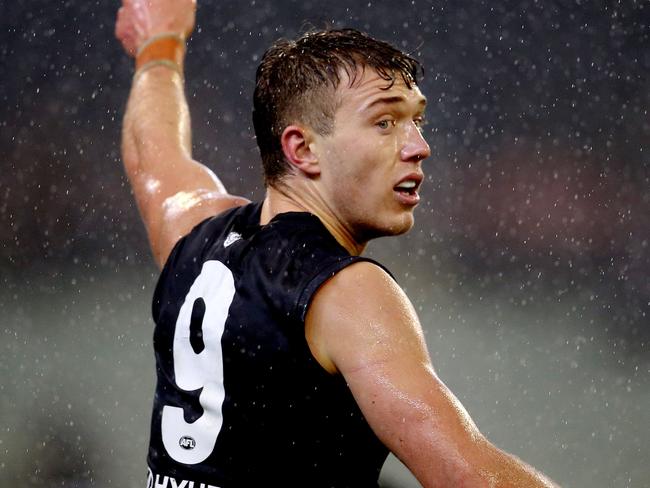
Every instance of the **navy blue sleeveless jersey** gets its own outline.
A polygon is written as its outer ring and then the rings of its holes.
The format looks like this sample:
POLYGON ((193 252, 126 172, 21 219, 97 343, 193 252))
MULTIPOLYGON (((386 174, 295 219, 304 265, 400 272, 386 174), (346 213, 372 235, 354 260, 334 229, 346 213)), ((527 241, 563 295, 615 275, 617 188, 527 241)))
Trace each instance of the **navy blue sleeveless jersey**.
POLYGON ((388 452, 369 427, 341 375, 328 374, 313 358, 305 338, 304 320, 312 296, 323 283, 345 267, 364 258, 349 255, 313 214, 295 212, 279 214, 266 226, 259 226, 261 204, 248 204, 202 222, 176 244, 164 268, 156 288, 153 302, 154 334, 157 374, 149 453, 149 487, 182 486, 197 488, 299 487, 312 488, 377 487, 377 479, 388 452))

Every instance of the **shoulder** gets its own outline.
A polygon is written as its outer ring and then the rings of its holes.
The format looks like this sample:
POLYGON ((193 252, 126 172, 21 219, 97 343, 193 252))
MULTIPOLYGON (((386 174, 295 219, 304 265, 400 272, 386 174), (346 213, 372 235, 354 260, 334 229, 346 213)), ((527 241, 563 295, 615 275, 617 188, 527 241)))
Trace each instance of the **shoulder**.
POLYGON ((401 288, 387 270, 377 263, 362 257, 358 260, 340 271, 320 289, 314 299, 314 307, 324 307, 324 310, 336 310, 340 312, 346 311, 355 315, 371 316, 388 312, 396 308, 410 308, 410 302, 401 288))
POLYGON ((305 313, 315 291, 332 276, 356 260, 338 243, 324 227, 318 218, 310 214, 297 212, 279 215, 266 225, 246 244, 248 247, 243 272, 246 276, 253 276, 265 286, 265 293, 270 294, 273 303, 299 325, 304 323, 305 313))
MULTIPOLYGON (((148 213, 144 216, 150 236, 150 240, 156 261, 162 267, 167 260, 172 249, 178 244, 179 240, 199 224, 209 218, 249 204, 249 200, 236 196, 203 190, 196 190, 192 192, 178 192, 162 201, 162 211, 157 211, 147 217, 148 213)), ((157 209, 156 205, 152 206, 157 209)))
POLYGON ((190 262, 194 263, 203 261, 205 256, 220 243, 222 244, 227 240, 234 226, 239 222, 244 226, 255 219, 255 213, 259 210, 259 203, 250 203, 245 205, 232 207, 216 215, 210 215, 194 225, 187 234, 178 239, 171 251, 163 267, 163 271, 169 268, 176 268, 180 264, 190 262))
POLYGON ((314 356, 325 369, 332 372, 354 371, 376 361, 384 361, 397 341, 421 354, 424 350, 422 332, 417 315, 409 299, 389 273, 374 262, 359 261, 343 269, 322 285, 314 296, 306 317, 306 335, 314 356))

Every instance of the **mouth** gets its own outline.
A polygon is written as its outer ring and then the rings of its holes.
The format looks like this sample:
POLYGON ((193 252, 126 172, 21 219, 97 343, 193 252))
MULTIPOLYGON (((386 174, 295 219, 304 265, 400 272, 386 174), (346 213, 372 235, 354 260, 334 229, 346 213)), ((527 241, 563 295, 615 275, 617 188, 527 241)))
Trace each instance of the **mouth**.
POLYGON ((408 205, 416 205, 420 200, 418 192, 423 179, 423 175, 416 173, 403 178, 398 184, 393 187, 393 190, 396 194, 397 199, 402 203, 408 205))

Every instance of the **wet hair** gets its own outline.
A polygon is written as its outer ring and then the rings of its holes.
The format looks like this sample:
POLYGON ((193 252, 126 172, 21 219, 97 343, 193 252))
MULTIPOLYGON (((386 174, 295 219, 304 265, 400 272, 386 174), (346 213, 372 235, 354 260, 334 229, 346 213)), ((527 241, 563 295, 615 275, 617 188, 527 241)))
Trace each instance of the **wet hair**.
POLYGON ((341 81, 341 73, 345 72, 352 85, 363 68, 370 68, 387 81, 386 89, 390 88, 399 76, 409 88, 416 83, 421 66, 416 60, 387 43, 375 39, 354 29, 335 30, 311 31, 294 41, 281 39, 266 51, 257 70, 254 95, 253 124, 263 163, 265 183, 271 187, 289 171, 290 166, 284 156, 281 145, 281 136, 285 128, 292 124, 305 124, 320 135, 329 135, 333 128, 335 115, 339 102, 336 91, 341 81))

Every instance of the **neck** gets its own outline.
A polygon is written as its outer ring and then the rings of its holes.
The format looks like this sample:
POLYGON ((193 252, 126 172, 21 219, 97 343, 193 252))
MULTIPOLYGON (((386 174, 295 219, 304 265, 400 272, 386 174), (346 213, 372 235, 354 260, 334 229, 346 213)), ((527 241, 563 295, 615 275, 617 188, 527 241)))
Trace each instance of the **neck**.
POLYGON ((326 228, 338 242, 342 246, 352 255, 360 255, 365 249, 367 242, 359 242, 352 233, 340 220, 336 214, 326 202, 310 181, 304 182, 289 174, 280 182, 268 187, 261 211, 260 224, 265 225, 278 214, 289 212, 308 212, 317 216, 326 228))

